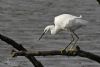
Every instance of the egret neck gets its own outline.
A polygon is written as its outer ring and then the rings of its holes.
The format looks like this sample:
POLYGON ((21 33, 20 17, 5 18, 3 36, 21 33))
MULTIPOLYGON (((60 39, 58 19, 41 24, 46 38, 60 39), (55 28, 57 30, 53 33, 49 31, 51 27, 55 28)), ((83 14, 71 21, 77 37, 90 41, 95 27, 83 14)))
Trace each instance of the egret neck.
POLYGON ((56 26, 52 25, 50 25, 50 28, 51 34, 55 35, 59 30, 56 26))

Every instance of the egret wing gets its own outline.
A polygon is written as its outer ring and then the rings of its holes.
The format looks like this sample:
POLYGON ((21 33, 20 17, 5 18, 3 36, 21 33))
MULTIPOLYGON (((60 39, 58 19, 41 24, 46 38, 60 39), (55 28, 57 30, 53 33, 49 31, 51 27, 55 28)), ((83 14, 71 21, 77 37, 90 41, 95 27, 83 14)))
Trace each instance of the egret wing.
POLYGON ((65 14, 61 14, 63 15, 56 16, 54 20, 55 27, 56 26, 60 26, 58 27, 64 28, 67 24, 69 20, 69 15, 65 14))
POLYGON ((84 26, 87 26, 85 25, 89 22, 88 21, 81 19, 72 19, 74 20, 70 20, 68 25, 70 29, 71 28, 73 30, 79 29, 80 28, 84 26))

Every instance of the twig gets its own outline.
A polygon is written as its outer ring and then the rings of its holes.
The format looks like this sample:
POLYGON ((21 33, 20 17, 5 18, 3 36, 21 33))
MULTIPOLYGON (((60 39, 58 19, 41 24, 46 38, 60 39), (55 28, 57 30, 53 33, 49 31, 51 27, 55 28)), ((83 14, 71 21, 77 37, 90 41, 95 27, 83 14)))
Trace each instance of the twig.
MULTIPOLYGON (((16 49, 20 51, 24 51, 27 52, 27 51, 22 45, 17 43, 13 40, 10 38, 8 38, 8 37, 1 34, 0 35, 0 39, 5 42, 12 46, 16 49)), ((28 56, 24 56, 29 59, 32 64, 36 67, 43 67, 43 65, 32 55, 26 55, 28 56)))

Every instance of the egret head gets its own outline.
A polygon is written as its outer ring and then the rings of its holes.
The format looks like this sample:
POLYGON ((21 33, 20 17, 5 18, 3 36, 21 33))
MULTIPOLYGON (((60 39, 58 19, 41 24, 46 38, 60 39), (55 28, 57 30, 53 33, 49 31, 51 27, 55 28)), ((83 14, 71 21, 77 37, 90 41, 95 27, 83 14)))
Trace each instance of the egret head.
POLYGON ((54 29, 54 25, 48 25, 50 26, 46 26, 44 30, 39 39, 40 40, 43 36, 43 35, 49 31, 51 31, 51 34, 53 29, 54 29))

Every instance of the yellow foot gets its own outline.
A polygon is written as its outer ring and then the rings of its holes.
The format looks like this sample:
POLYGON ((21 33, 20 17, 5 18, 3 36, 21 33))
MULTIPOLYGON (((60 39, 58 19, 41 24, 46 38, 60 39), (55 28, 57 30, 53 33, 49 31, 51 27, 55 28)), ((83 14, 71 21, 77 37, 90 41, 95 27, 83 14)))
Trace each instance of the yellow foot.
POLYGON ((72 52, 78 50, 75 48, 69 48, 68 51, 72 52))
POLYGON ((61 54, 66 53, 67 49, 63 48, 65 49, 61 49, 61 54))
POLYGON ((16 57, 15 54, 15 52, 17 51, 13 50, 11 52, 11 57, 16 57))
POLYGON ((76 48, 71 48, 69 49, 68 50, 68 55, 74 56, 75 54, 76 56, 77 50, 76 48))

